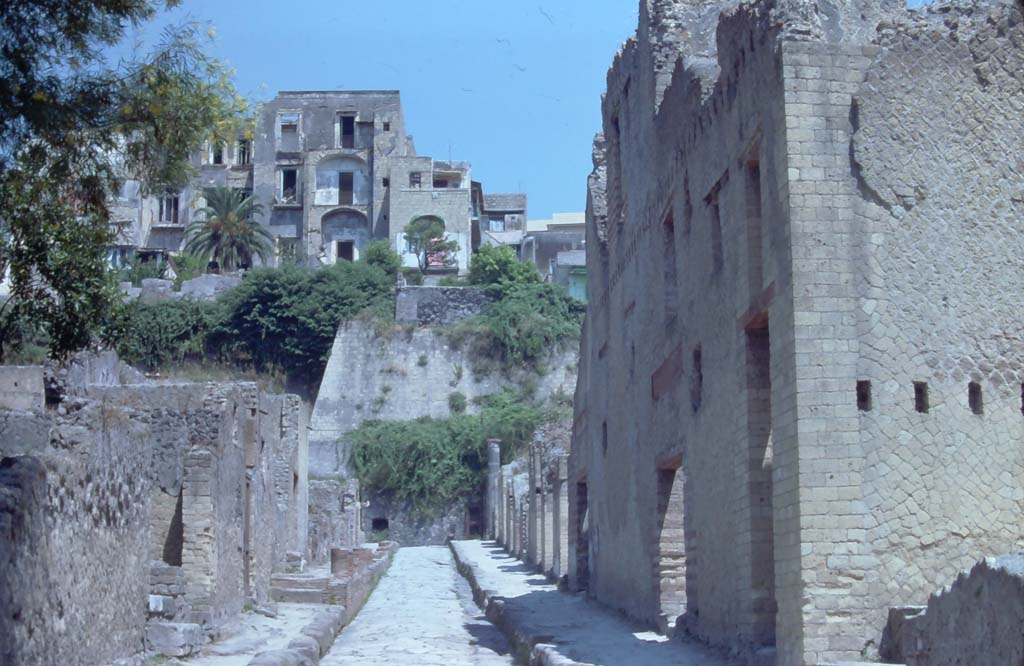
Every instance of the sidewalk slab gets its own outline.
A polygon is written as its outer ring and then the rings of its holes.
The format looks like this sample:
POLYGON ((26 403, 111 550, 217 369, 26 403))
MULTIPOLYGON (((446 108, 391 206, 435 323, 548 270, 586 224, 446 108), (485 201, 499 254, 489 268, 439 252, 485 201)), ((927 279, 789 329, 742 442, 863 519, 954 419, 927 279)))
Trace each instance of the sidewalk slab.
POLYGON ((488 618, 506 634, 520 663, 543 666, 708 666, 737 666, 720 653, 699 644, 666 637, 630 623, 625 618, 578 595, 562 593, 541 574, 533 573, 524 565, 493 542, 469 541, 452 541, 450 545, 461 573, 470 581, 477 602, 485 611, 488 618))

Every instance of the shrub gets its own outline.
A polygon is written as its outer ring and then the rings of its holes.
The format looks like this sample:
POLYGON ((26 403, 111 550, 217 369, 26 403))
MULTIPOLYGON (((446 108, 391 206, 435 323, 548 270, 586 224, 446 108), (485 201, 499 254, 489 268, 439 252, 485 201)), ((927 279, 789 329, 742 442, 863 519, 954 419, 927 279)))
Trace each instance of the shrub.
POLYGON ((541 282, 541 276, 533 265, 520 261, 513 248, 506 246, 482 246, 476 254, 472 256, 467 282, 472 285, 485 286, 508 286, 513 285, 536 284, 541 282))
POLYGON ((404 276, 408 285, 413 286, 422 286, 424 282, 423 274, 416 268, 407 267, 402 269, 402 273, 404 276))
POLYGON ((502 368, 525 367, 539 368, 545 356, 558 345, 570 340, 578 339, 585 309, 583 304, 567 296, 557 287, 550 283, 508 285, 503 289, 501 298, 484 314, 458 323, 449 330, 449 337, 455 348, 467 345, 477 366, 476 372, 489 362, 497 362, 502 368))
POLYGON ((148 370, 153 371, 172 363, 180 363, 189 358, 199 358, 205 354, 207 333, 215 326, 221 314, 217 304, 187 300, 175 300, 152 304, 134 303, 126 312, 127 321, 121 328, 121 334, 117 346, 118 353, 127 361, 143 365, 148 370))
POLYGON ((362 258, 367 264, 381 268, 388 275, 394 277, 401 268, 401 257, 391 249, 389 242, 386 240, 380 240, 369 243, 364 250, 362 258))
POLYGON ((450 412, 454 414, 461 414, 465 412, 467 407, 467 400, 465 395, 460 392, 454 392, 449 394, 448 399, 448 404, 450 412))
POLYGON ((176 275, 174 286, 176 290, 180 290, 181 284, 185 281, 190 280, 205 274, 206 270, 207 262, 201 258, 185 253, 172 257, 171 261, 176 275))
POLYGON ((335 265, 315 270, 292 267, 277 269, 255 269, 247 273, 241 285, 222 296, 224 317, 212 336, 217 347, 231 355, 242 355, 260 368, 276 366, 288 372, 291 377, 311 387, 319 381, 340 323, 369 310, 378 318, 392 318, 392 281, 381 267, 364 262, 340 262, 335 265))

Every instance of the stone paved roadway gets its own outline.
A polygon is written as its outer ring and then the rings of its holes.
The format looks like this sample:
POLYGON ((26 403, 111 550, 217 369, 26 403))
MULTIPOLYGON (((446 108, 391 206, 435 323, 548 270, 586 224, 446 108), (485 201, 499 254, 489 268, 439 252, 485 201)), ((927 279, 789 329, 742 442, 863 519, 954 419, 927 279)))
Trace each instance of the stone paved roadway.
POLYGON ((448 547, 427 547, 402 548, 396 554, 392 565, 354 621, 342 631, 330 651, 321 662, 321 666, 505 666, 513 664, 505 639, 497 629, 486 620, 474 602, 467 582, 458 574, 448 547))

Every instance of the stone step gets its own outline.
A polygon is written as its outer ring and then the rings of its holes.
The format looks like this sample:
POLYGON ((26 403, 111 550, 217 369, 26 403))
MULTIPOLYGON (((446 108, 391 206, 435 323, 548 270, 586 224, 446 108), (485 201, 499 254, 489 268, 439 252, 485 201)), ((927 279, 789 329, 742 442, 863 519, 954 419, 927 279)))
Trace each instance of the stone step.
POLYGON ((294 589, 322 590, 326 588, 332 579, 328 576, 317 576, 286 574, 274 574, 271 579, 271 585, 274 587, 294 589))
POLYGON ((323 592, 319 589, 271 587, 271 596, 274 601, 290 603, 324 603, 322 598, 323 592))

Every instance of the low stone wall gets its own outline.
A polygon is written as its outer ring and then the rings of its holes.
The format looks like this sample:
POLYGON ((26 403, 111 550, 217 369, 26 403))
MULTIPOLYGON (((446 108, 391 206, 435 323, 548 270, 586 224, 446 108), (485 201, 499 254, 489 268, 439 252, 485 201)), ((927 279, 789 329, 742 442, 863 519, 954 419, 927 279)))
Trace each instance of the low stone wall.
POLYGON ((363 533, 369 538, 385 538, 405 546, 445 545, 449 539, 463 539, 481 535, 482 511, 479 506, 479 501, 474 499, 455 501, 442 515, 426 517, 417 514, 409 503, 399 503, 386 494, 371 494, 361 512, 363 533), (387 528, 379 528, 385 522, 387 528))
POLYGON ((359 482, 354 479, 344 479, 339 476, 322 478, 311 478, 309 482, 308 525, 309 544, 308 551, 309 558, 315 562, 324 562, 328 560, 331 547, 351 547, 363 542, 364 538, 360 525, 362 508, 359 499, 359 482))
POLYGON ((495 300, 481 289, 466 287, 442 287, 409 286, 398 288, 396 299, 396 322, 414 324, 421 326, 441 326, 448 325, 482 314, 495 300))
POLYGON ((882 656, 888 660, 901 662, 909 666, 1001 666, 1024 663, 1024 563, 1024 553, 984 559, 967 572, 961 573, 951 586, 930 596, 927 607, 898 608, 892 610, 881 648, 882 656))

